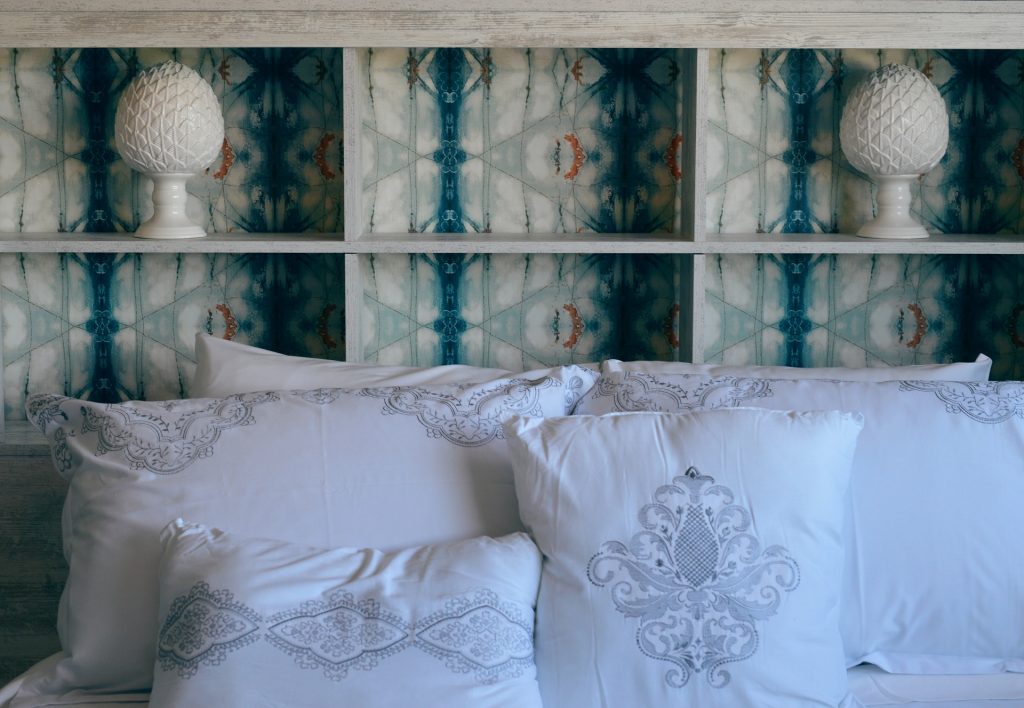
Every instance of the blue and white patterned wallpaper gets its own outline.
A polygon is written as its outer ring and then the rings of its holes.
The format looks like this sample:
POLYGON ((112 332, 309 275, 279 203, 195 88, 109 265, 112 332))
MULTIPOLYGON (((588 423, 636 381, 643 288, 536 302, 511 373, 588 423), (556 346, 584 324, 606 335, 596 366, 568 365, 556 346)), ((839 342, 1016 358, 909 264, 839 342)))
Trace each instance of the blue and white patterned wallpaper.
MULTIPOLYGON (((685 106, 678 50, 582 50, 382 49, 363 51, 363 220, 376 232, 642 232, 679 230, 685 106)), ((342 225, 341 50, 0 50, 0 231, 104 231, 133 229, 147 215, 146 181, 124 167, 112 145, 112 115, 119 91, 139 69, 172 56, 196 68, 211 82, 224 107, 228 144, 209 173, 190 182, 192 214, 218 231, 338 231, 342 225)), ((935 229, 953 232, 1024 232, 1024 51, 724 50, 710 53, 708 230, 712 232, 851 231, 871 213, 871 184, 846 165, 836 133, 843 99, 866 71, 888 61, 910 62, 933 77, 948 102, 952 120, 950 154, 919 186, 918 216, 935 229)), ((25 393, 53 389, 100 400, 185 394, 195 331, 208 331, 294 353, 341 357, 344 351, 343 265, 340 256, 297 256, 13 254, 0 257, 6 411, 19 418, 25 393)), ((832 365, 919 363, 993 353, 998 377, 1024 377, 1024 269, 1018 257, 708 256, 705 358, 714 361, 832 365)), ((364 353, 368 360, 425 365, 455 361, 517 368, 603 358, 675 358, 679 349, 681 259, 650 256, 544 255, 365 256, 364 353)))
MULTIPOLYGON (((226 142, 220 158, 204 175, 189 182, 191 216, 217 231, 337 231, 342 229, 341 107, 341 50, 242 50, 13 49, 0 51, 0 232, 99 232, 132 230, 149 215, 148 181, 126 167, 113 146, 113 114, 120 91, 140 69, 172 57, 197 69, 212 84, 225 112, 226 142)), ((0 256, 0 300, 2 304, 5 407, 8 417, 21 418, 26 393, 55 390, 98 400, 183 396, 192 366, 194 333, 206 331, 284 350, 343 357, 343 269, 341 256, 13 254, 0 256)))
MULTIPOLYGON (((364 219, 369 230, 379 232, 648 232, 677 230, 681 196, 682 88, 678 50, 455 49, 363 50, 365 114, 363 118, 364 219)), ((546 364, 592 361, 606 356, 671 357, 678 315, 675 294, 679 272, 673 259, 548 255, 444 255, 436 256, 377 256, 365 259, 364 355, 369 361, 426 363, 459 362, 517 368, 546 364), (663 292, 649 293, 656 280, 669 288, 663 292)))
MULTIPOLYGON (((709 232, 852 232, 872 215, 872 185, 848 165, 840 149, 837 130, 845 97, 867 72, 890 61, 914 65, 935 80, 950 110, 951 138, 947 157, 918 185, 915 213, 932 230, 951 233, 1024 233, 1024 51, 801 50, 713 50, 710 63, 707 228, 709 232)), ((809 256, 709 257, 705 357, 711 361, 782 363, 794 365, 846 365, 920 363, 951 360, 985 351, 996 357, 995 376, 1024 377, 1024 340, 1011 334, 1020 326, 1019 258, 809 256)))

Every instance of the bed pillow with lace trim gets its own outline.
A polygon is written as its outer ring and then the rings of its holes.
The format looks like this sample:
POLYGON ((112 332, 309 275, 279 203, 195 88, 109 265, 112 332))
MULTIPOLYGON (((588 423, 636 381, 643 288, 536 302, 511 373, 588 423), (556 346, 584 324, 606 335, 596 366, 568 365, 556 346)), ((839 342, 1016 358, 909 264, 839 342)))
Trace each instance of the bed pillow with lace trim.
POLYGON ((537 378, 504 377, 480 383, 256 392, 209 399, 104 404, 55 396, 35 396, 27 404, 30 419, 48 436, 56 468, 70 481, 64 517, 64 543, 69 563, 69 581, 60 605, 59 631, 66 656, 44 682, 48 694, 80 689, 114 692, 147 689, 151 685, 157 615, 156 572, 160 529, 177 516, 236 532, 319 546, 371 547, 389 550, 487 535, 496 536, 521 530, 511 466, 501 423, 514 414, 565 416, 594 381, 594 373, 577 367, 558 367, 537 378))
POLYGON ((681 414, 638 413, 543 420, 516 418, 507 425, 522 518, 545 557, 537 609, 537 664, 543 704, 565 708, 616 706, 856 706, 848 692, 838 613, 842 556, 841 527, 849 470, 862 422, 859 416, 839 412, 799 413, 742 409, 681 414))
POLYGON ((540 554, 526 534, 518 533, 495 539, 485 537, 388 553, 373 550, 321 549, 276 541, 245 538, 178 520, 165 529, 160 575, 160 621, 151 707, 167 706, 348 705, 367 708, 414 705, 426 708, 452 706, 541 708, 533 654, 534 606, 540 572, 540 554))

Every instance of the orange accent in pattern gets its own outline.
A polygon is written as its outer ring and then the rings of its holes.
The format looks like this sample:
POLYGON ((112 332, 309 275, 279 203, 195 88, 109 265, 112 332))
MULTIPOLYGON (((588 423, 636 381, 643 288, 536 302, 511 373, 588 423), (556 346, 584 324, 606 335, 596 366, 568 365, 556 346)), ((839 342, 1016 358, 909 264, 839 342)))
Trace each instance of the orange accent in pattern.
POLYGON ((223 339, 232 341, 237 334, 239 326, 237 321, 227 304, 218 304, 215 308, 223 317, 226 327, 223 339))
POLYGON ((574 180, 578 175, 581 168, 587 157, 577 136, 571 133, 565 135, 564 138, 571 146, 573 150, 573 163, 571 168, 565 172, 564 177, 567 180, 574 180))
POLYGON ((563 308, 570 316, 572 327, 572 334, 563 344, 564 348, 569 349, 573 348, 577 345, 585 327, 584 323, 575 305, 570 303, 563 305, 563 308))
POLYGON ((669 313, 665 320, 664 331, 667 340, 671 348, 678 349, 680 345, 680 341, 675 330, 675 322, 681 310, 680 304, 673 304, 670 308, 669 313))
POLYGON ((417 83, 419 76, 419 62, 410 50, 406 63, 407 83, 410 89, 417 83))
POLYGON ((583 84, 583 68, 582 57, 578 57, 574 63, 570 71, 570 72, 577 84, 583 84))
POLYGON ((1024 304, 1017 304, 1013 309, 1009 321, 1008 328, 1012 343, 1018 348, 1024 348, 1024 336, 1022 336, 1019 325, 1024 314, 1024 304))
POLYGON ((223 158, 222 164, 212 176, 215 180, 223 180, 227 175, 232 166, 235 159, 235 154, 226 137, 225 137, 222 144, 221 151, 223 158))
POLYGON ((326 152, 330 145, 336 138, 335 133, 327 133, 321 139, 314 153, 314 159, 322 176, 328 180, 333 180, 337 175, 329 166, 326 159, 326 152))
POLYGON ((682 171, 676 156, 683 142, 683 134, 677 133, 673 138, 665 154, 665 160, 675 181, 680 181, 682 176, 682 171))
POLYGON ((487 88, 490 88, 493 76, 493 60, 489 54, 482 59, 480 72, 482 81, 487 88))
POLYGON ((330 315, 337 309, 335 304, 328 304, 324 308, 317 321, 317 333, 324 345, 329 349, 336 349, 338 346, 338 342, 330 336, 328 324, 330 315))
POLYGON ((218 73, 224 82, 228 85, 232 85, 230 78, 230 63, 229 59, 226 55, 222 60, 218 68, 218 73))
POLYGON ((762 52, 759 64, 759 84, 762 89, 770 82, 771 76, 771 63, 766 53, 762 52))
POLYGON ((915 321, 915 332, 913 337, 907 342, 906 346, 912 349, 917 347, 922 341, 928 325, 927 320, 920 305, 911 302, 906 308, 914 315, 915 321))
POLYGON ((921 68, 920 72, 930 79, 933 79, 934 71, 933 63, 934 57, 929 57, 921 68))
POLYGON ((1023 181, 1024 179, 1024 139, 1021 139, 1012 155, 1012 161, 1017 173, 1023 181))

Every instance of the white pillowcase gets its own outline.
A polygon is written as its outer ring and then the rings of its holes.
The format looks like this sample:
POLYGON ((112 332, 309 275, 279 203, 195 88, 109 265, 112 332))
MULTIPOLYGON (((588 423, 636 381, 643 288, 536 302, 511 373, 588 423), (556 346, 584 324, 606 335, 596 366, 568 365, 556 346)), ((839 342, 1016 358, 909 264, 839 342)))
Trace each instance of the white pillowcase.
POLYGON ((897 674, 965 674, 1024 670, 1024 563, 1017 549, 1024 532, 1024 382, 880 382, 790 381, 623 372, 602 377, 576 409, 583 414, 633 410, 679 411, 738 406, 778 409, 839 409, 863 414, 865 422, 851 476, 841 623, 849 667, 865 661, 897 674))
POLYGON ((323 547, 350 546, 391 549, 520 531, 510 460, 500 425, 512 414, 564 415, 593 380, 592 373, 575 367, 553 369, 549 377, 532 380, 502 378, 484 384, 240 394, 224 398, 106 405, 55 396, 32 397, 27 405, 30 418, 49 438, 58 470, 71 481, 64 513, 64 546, 70 573, 61 604, 58 628, 68 658, 57 666, 55 681, 37 690, 57 694, 77 687, 108 692, 149 688, 157 614, 156 572, 160 529, 177 516, 236 532, 323 547))
MULTIPOLYGON (((256 391, 321 388, 350 388, 376 386, 415 386, 460 383, 476 383, 513 375, 510 371, 461 365, 453 365, 422 368, 344 362, 284 355, 201 333, 196 335, 195 344, 197 366, 189 392, 191 397, 216 397, 256 391)), ((531 374, 524 374, 524 378, 532 378, 531 374)))
POLYGON ((388 554, 372 550, 339 549, 325 550, 267 540, 244 539, 179 520, 166 530, 160 572, 160 627, 151 707, 206 706, 249 708, 253 706, 357 706, 361 708, 408 706, 447 708, 451 706, 541 708, 533 652, 534 606, 540 574, 540 553, 525 534, 467 540, 449 545, 427 546, 388 554))
POLYGON ((537 667, 544 704, 561 708, 615 708, 626 706, 850 706, 838 617, 842 548, 841 527, 848 476, 861 421, 855 414, 733 410, 680 415, 634 414, 546 419, 513 419, 506 427, 514 459, 516 486, 522 517, 544 555, 537 621, 537 667))
POLYGON ((855 368, 837 367, 810 368, 779 366, 752 366, 713 364, 697 364, 682 362, 636 361, 625 362, 613 359, 602 362, 601 374, 629 371, 652 374, 695 374, 713 376, 743 376, 791 380, 818 379, 852 381, 935 380, 960 381, 988 381, 993 360, 981 353, 974 362, 961 362, 945 364, 855 368))

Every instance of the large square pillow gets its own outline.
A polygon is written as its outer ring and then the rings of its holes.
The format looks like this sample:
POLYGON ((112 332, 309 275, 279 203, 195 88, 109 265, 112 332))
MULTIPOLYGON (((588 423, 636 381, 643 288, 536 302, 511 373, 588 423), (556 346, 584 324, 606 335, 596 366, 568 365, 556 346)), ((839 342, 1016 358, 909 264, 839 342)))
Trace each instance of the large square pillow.
POLYGON ((461 365, 452 365, 423 368, 347 362, 285 355, 198 332, 195 339, 196 368, 189 390, 190 397, 217 397, 240 393, 269 390, 328 388, 358 388, 370 386, 414 386, 459 383, 475 383, 513 375, 510 371, 461 365))
POLYGON ((841 623, 849 666, 867 661, 896 674, 966 674, 1024 670, 1024 559, 1017 540, 1024 536, 1024 383, 915 381, 866 383, 829 381, 794 381, 621 372, 602 377, 576 409, 591 414, 615 411, 681 411, 740 406, 774 409, 837 409, 864 414, 865 423, 851 474, 841 623))
POLYGON ((613 359, 602 362, 601 372, 607 374, 629 371, 652 374, 695 374, 713 376, 741 376, 795 380, 816 379, 855 381, 932 380, 963 381, 988 381, 993 360, 981 353, 974 362, 901 366, 884 366, 857 368, 839 367, 813 367, 757 366, 718 364, 696 364, 683 362, 633 361, 626 362, 613 359))
POLYGON ((854 706, 849 697, 837 614, 843 554, 841 527, 849 471, 861 423, 858 415, 833 412, 808 413, 732 410, 677 415, 643 414, 512 420, 506 428, 514 458, 516 488, 523 520, 544 555, 537 621, 537 664, 543 704, 560 708, 619 708, 623 706, 854 706))
POLYGON ((540 553, 525 534, 467 540, 388 553, 372 550, 320 549, 268 540, 247 539, 179 521, 167 529, 160 573, 160 627, 151 707, 216 706, 220 708, 250 708, 256 706, 348 706, 363 708, 419 707, 541 708, 533 652, 534 607, 540 572, 540 553))
POLYGON ((29 418, 48 436, 57 468, 70 482, 64 514, 64 548, 70 572, 61 603, 58 629, 67 658, 59 664, 48 694, 78 688, 108 691, 144 689, 150 686, 157 615, 156 573, 160 528, 178 516, 239 533, 323 547, 372 547, 384 550, 520 531, 510 460, 500 425, 512 414, 564 415, 593 380, 590 371, 566 366, 538 379, 503 378, 480 384, 263 392, 211 399, 107 405, 57 396, 37 396, 28 401, 29 418))

